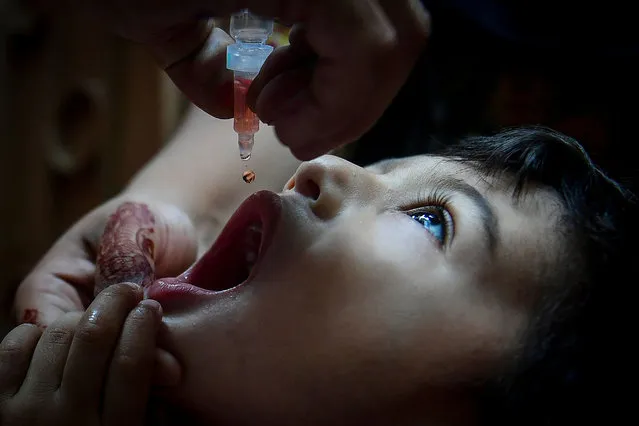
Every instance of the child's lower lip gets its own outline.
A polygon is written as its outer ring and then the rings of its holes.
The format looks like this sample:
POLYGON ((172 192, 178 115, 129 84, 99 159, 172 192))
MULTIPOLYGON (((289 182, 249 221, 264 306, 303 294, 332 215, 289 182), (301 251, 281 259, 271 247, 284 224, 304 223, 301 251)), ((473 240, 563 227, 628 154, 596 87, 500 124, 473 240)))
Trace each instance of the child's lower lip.
POLYGON ((222 291, 216 291, 200 288, 176 278, 169 278, 157 280, 145 290, 145 298, 153 299, 159 302, 165 311, 172 311, 187 306, 191 306, 204 298, 214 297, 228 291, 232 291, 235 287, 231 289, 222 291))

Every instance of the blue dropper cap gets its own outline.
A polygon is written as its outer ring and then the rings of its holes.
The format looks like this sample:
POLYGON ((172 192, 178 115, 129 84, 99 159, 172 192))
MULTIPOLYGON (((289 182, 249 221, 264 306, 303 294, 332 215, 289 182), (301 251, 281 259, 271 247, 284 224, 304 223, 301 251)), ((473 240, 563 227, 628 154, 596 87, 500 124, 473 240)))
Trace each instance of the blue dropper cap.
POLYGON ((233 71, 250 74, 258 74, 268 56, 273 52, 273 47, 265 43, 273 32, 273 20, 260 17, 252 14, 246 9, 245 9, 231 16, 230 29, 230 34, 237 43, 227 46, 227 68, 233 71))

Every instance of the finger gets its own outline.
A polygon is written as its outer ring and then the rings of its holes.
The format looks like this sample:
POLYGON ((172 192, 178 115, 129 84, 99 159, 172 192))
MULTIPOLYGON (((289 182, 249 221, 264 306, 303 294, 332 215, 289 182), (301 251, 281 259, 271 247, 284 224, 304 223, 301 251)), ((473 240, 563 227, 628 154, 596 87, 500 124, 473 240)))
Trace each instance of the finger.
POLYGON ((153 376, 153 384, 162 387, 169 387, 176 386, 179 382, 181 380, 182 374, 181 366, 175 357, 169 352, 158 347, 155 352, 155 368, 153 376))
POLYGON ((281 55, 274 58, 273 67, 282 67, 276 74, 274 72, 271 78, 261 89, 257 99, 255 108, 262 121, 268 124, 276 122, 280 116, 286 117, 294 113, 300 105, 294 100, 299 99, 306 100, 305 95, 312 80, 314 70, 311 63, 307 64, 299 63, 294 65, 292 62, 296 59, 289 57, 296 55, 292 52, 283 51, 281 55), (288 65, 291 66, 287 69, 283 68, 288 65), (276 63, 281 61, 281 65, 276 63))
POLYGON ((195 229, 189 217, 186 213, 172 205, 168 204, 161 204, 156 207, 157 214, 156 218, 158 227, 159 239, 159 245, 156 249, 155 260, 156 276, 163 277, 170 277, 177 276, 183 272, 196 260, 197 252, 197 241, 195 229))
POLYGON ((380 4, 389 19, 393 24, 395 30, 401 47, 408 49, 421 49, 425 40, 430 36, 431 30, 431 18, 429 13, 420 0, 382 0, 380 4))
POLYGON ((18 392, 26 376, 32 357, 33 352, 42 333, 39 328, 31 324, 21 324, 9 332, 5 337, 0 344, 0 402, 10 398, 18 392))
MULTIPOLYGON (((257 99, 260 98, 269 102, 272 97, 262 93, 264 88, 272 82, 272 80, 285 73, 300 68, 311 70, 316 58, 312 51, 303 46, 297 47, 291 43, 290 45, 279 47, 270 55, 264 64, 260 72, 253 81, 249 89, 247 96, 247 101, 249 105, 254 111, 258 111, 259 116, 262 121, 266 123, 270 122, 273 108, 277 108, 277 102, 281 100, 286 100, 298 93, 276 93, 267 108, 260 108, 257 104, 257 99)), ((306 84, 307 86, 310 79, 307 79, 306 84)))
POLYGON ((288 36, 289 44, 302 54, 304 52, 309 55, 315 55, 311 45, 309 43, 307 37, 307 31, 305 26, 301 24, 297 24, 292 27, 290 31, 288 36))
POLYGON ((125 282, 132 282, 145 287, 151 284, 156 276, 177 276, 195 260, 197 248, 194 228, 188 216, 174 205, 158 203, 152 205, 139 201, 126 201, 120 203, 108 220, 101 238, 97 238, 97 267, 94 292, 97 294, 110 285, 125 282))
POLYGON ((306 37, 316 53, 322 57, 348 60, 355 57, 365 58, 375 54, 383 53, 386 48, 395 44, 396 38, 395 29, 377 0, 354 1, 334 0, 330 0, 317 3, 305 24, 306 32, 306 37))
POLYGON ((37 345, 24 383, 23 388, 35 392, 48 392, 56 390, 59 388, 75 329, 81 318, 82 314, 78 312, 65 314, 45 330, 37 345))
POLYGON ((216 28, 210 32, 206 42, 201 44, 199 50, 166 68, 166 72, 179 89, 183 91, 190 101, 213 116, 220 118, 233 118, 233 73, 226 69, 226 46, 235 43, 233 39, 221 29, 216 28))
POLYGON ((93 411, 97 411, 101 392, 108 369, 109 363, 124 323, 129 313, 141 299, 142 294, 140 286, 129 284, 115 284, 106 289, 94 300, 82 317, 76 329, 64 371, 60 391, 74 406, 93 411))
POLYGON ((307 89, 286 100, 276 100, 276 91, 267 91, 265 87, 257 103, 257 114, 261 115, 271 110, 270 124, 274 126, 279 139, 288 146, 297 158, 307 160, 345 143, 355 140, 368 130, 382 114, 404 84, 427 37, 427 31, 418 31, 426 20, 413 17, 421 14, 413 0, 403 0, 393 3, 393 8, 402 8, 400 12, 393 10, 391 18, 378 3, 373 1, 357 2, 329 2, 337 8, 330 12, 324 7, 318 9, 318 13, 306 24, 306 38, 318 55, 312 81, 307 89), (414 30, 396 30, 404 25, 411 26, 414 30), (276 111, 272 105, 277 103, 281 106, 276 111), (325 31, 330 22, 332 31, 325 31), (399 23, 390 19, 404 19, 399 23), (282 103, 289 104, 281 108, 282 103))
POLYGON ((156 337, 161 320, 161 308, 158 302, 150 299, 146 299, 139 303, 126 319, 117 347, 114 353, 105 387, 102 422, 106 426, 135 426, 143 423, 150 390, 151 381, 155 366, 156 337))
POLYGON ((213 21, 209 20, 194 21, 190 21, 165 29, 162 38, 154 42, 149 45, 151 51, 162 68, 167 69, 183 61, 188 61, 190 56, 196 55, 198 51, 202 48, 214 27, 213 21))
POLYGON ((384 69, 395 65, 388 63, 387 51, 395 45, 396 34, 384 11, 376 1, 354 2, 335 1, 316 8, 313 16, 306 25, 304 37, 313 47, 319 58, 313 71, 313 79, 308 87, 288 97, 280 95, 276 89, 268 90, 264 89, 257 102, 257 112, 259 116, 268 115, 270 124, 274 125, 279 138, 301 159, 310 159, 301 156, 304 150, 327 150, 337 143, 343 143, 354 139, 367 130, 383 112, 389 99, 383 91, 388 84, 376 87, 375 74, 384 74, 384 69), (325 30, 330 23, 331 31, 325 30))

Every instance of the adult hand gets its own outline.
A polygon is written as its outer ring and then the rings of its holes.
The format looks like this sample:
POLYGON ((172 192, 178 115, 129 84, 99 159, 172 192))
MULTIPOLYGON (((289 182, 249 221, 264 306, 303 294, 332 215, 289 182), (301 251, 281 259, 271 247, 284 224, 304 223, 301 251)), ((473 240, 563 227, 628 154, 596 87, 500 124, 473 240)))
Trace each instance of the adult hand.
POLYGON ((249 102, 263 121, 274 126, 280 139, 300 160, 310 159, 342 144, 353 141, 367 131, 382 114, 408 77, 427 40, 430 23, 428 14, 419 0, 158 0, 82 0, 79 4, 88 6, 115 31, 126 38, 147 46, 171 78, 193 103, 216 117, 227 118, 232 116, 232 76, 225 68, 225 47, 233 41, 221 30, 213 28, 208 18, 225 16, 246 7, 256 14, 279 17, 283 22, 294 23, 290 46, 275 50, 250 89, 249 102))

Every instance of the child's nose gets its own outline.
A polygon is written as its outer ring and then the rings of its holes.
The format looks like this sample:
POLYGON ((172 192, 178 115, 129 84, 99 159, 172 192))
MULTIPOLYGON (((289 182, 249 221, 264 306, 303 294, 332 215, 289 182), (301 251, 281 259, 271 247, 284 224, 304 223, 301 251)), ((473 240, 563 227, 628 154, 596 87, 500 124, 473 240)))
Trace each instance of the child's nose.
POLYGON ((316 216, 322 219, 329 219, 335 216, 344 208, 348 201, 358 199, 365 196, 364 194, 370 192, 365 190, 363 182, 363 174, 369 174, 366 170, 341 158, 329 155, 325 155, 317 159, 302 164, 286 185, 286 189, 293 190, 308 198, 311 203, 311 207, 316 216))

